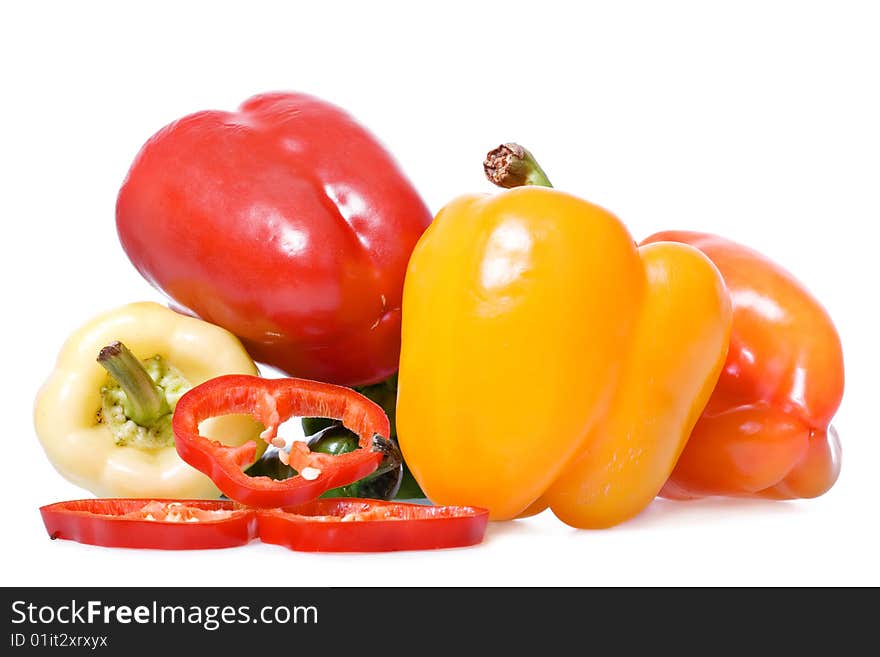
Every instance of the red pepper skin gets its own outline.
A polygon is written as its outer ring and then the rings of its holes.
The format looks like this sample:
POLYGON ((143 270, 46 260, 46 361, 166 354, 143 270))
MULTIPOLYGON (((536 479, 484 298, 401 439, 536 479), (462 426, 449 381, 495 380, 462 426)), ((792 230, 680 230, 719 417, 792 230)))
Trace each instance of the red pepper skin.
POLYGON ((455 506, 435 506, 354 498, 316 499, 300 506, 278 509, 258 511, 258 533, 261 541, 281 545, 293 550, 315 552, 378 552, 404 550, 421 550, 468 546, 480 543, 484 536, 488 521, 488 510, 475 507, 455 506), (340 519, 348 514, 360 514, 360 518, 340 519))
POLYGON ((383 454, 372 450, 374 435, 386 438, 390 435, 390 422, 381 407, 350 388, 294 378, 269 379, 247 375, 225 375, 207 381, 189 390, 177 403, 172 420, 177 452, 184 461, 210 477, 220 490, 232 500, 254 507, 276 507, 299 504, 318 497, 327 490, 352 483, 373 472, 382 460, 383 454), (279 425, 291 417, 325 417, 340 420, 345 427, 358 434, 360 449, 336 456, 310 452, 304 442, 294 443, 290 452, 290 466, 301 473, 305 467, 317 468, 321 473, 314 479, 306 479, 300 475, 279 481, 264 476, 250 477, 242 471, 254 461, 256 445, 252 440, 238 447, 230 447, 201 436, 198 431, 199 424, 209 418, 229 414, 250 414, 267 428, 261 436, 269 442, 275 436, 279 425))
POLYGON ((668 498, 691 498, 711 495, 752 496, 781 499, 818 497, 832 487, 840 473, 841 447, 836 433, 830 423, 842 399, 844 387, 844 363, 839 335, 827 311, 793 276, 766 257, 746 247, 714 235, 683 231, 668 231, 649 236, 643 243, 666 241, 684 242, 701 250, 719 268, 729 292, 733 308, 733 323, 727 359, 721 376, 672 474, 660 494, 668 498))
POLYGON ((400 345, 400 308, 404 275, 411 250, 433 216, 384 147, 344 111, 315 97, 294 93, 271 93, 250 98, 236 112, 202 111, 185 117, 161 129, 141 148, 119 192, 116 208, 117 229, 123 248, 141 275, 171 298, 179 309, 221 326, 240 337, 255 360, 272 365, 294 376, 346 385, 372 384, 397 371, 400 345))
POLYGON ((136 512, 151 500, 127 498, 87 499, 61 502, 41 507, 40 511, 49 536, 98 546, 176 550, 222 548, 244 545, 257 536, 257 522, 254 510, 242 508, 234 502, 217 500, 155 500, 164 503, 183 503, 188 506, 209 511, 222 510, 231 512, 230 516, 217 520, 201 520, 197 522, 160 522, 124 516, 136 512))

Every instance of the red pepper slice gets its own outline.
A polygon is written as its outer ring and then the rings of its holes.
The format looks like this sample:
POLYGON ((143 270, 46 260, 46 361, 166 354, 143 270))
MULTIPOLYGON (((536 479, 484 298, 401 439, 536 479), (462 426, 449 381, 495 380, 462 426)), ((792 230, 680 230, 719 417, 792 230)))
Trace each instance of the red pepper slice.
POLYGON ((180 398, 173 414, 173 427, 177 452, 184 461, 209 476, 226 496, 243 504, 256 507, 278 507, 299 504, 318 497, 327 490, 352 483, 373 472, 384 456, 380 451, 371 451, 375 441, 386 440, 390 433, 389 420, 380 406, 349 388, 295 378, 268 379, 249 375, 226 375, 212 379, 193 388, 180 398), (250 414, 267 428, 260 436, 269 443, 276 435, 279 424, 292 417, 325 417, 339 420, 359 436, 359 450, 336 456, 310 452, 305 443, 295 441, 290 452, 290 464, 300 475, 279 481, 266 477, 251 477, 242 471, 254 460, 256 445, 252 440, 238 447, 231 447, 201 436, 198 431, 199 423, 210 418, 229 414, 250 414))
POLYGON ((155 500, 124 498, 86 499, 60 502, 41 507, 40 511, 49 536, 94 545, 115 547, 165 549, 169 550, 223 548, 244 545, 256 536, 256 519, 254 510, 243 508, 234 502, 218 500, 155 500))
POLYGON ((477 507, 459 506, 431 506, 407 503, 355 498, 327 498, 314 500, 298 506, 258 511, 258 533, 261 541, 284 546, 294 550, 316 552, 368 552, 406 550, 419 550, 468 546, 480 543, 484 536, 488 521, 488 511, 477 507))

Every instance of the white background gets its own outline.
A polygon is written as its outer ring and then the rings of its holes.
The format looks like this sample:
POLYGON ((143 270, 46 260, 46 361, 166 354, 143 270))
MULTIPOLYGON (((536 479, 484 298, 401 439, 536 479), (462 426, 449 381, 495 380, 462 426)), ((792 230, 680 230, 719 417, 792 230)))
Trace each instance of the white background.
POLYGON ((3 97, 0 152, 3 292, 3 417, 1 585, 194 585, 878 585, 878 369, 877 225, 880 220, 880 23, 871 2, 591 3, 499 3, 217 3, 4 3, 0 15, 0 54, 3 97), (307 91, 343 106, 373 130, 398 159, 434 212, 459 193, 491 190, 480 169, 484 152, 503 141, 517 140, 536 152, 555 185, 605 206, 625 220, 636 240, 663 228, 696 229, 719 233, 756 247, 791 270, 826 304, 842 335, 847 369, 846 396, 836 419, 844 447, 844 467, 837 485, 821 499, 793 502, 714 500, 680 504, 659 500, 640 517, 611 531, 575 531, 546 513, 531 519, 490 525, 484 545, 436 552, 346 556, 300 554, 258 543, 239 549, 182 553, 106 549, 47 539, 37 509, 42 504, 90 495, 62 479, 47 462, 32 429, 32 402, 67 334, 98 312, 133 300, 162 299, 134 270, 117 243, 113 203, 124 174, 142 142, 169 121, 202 108, 232 109, 253 93, 281 89, 307 91))

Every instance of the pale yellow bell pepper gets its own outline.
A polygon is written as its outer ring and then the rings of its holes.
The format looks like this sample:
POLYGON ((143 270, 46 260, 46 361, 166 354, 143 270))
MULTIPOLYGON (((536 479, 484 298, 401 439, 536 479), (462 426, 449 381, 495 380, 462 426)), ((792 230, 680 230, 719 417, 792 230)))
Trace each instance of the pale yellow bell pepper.
MULTIPOLYGON (((191 387, 222 374, 258 374, 258 369, 235 335, 215 325, 178 313, 152 301, 124 305, 94 318, 69 336, 58 355, 56 366, 37 395, 34 410, 35 431, 52 465, 71 482, 102 497, 187 498, 216 498, 221 494, 209 478, 178 458, 169 421, 178 398, 191 387), (140 394, 130 394, 126 391, 141 385, 140 394)), ((257 439, 263 427, 249 416, 228 416, 207 420, 201 427, 202 435, 234 446, 253 439, 259 447, 265 444, 257 439)))

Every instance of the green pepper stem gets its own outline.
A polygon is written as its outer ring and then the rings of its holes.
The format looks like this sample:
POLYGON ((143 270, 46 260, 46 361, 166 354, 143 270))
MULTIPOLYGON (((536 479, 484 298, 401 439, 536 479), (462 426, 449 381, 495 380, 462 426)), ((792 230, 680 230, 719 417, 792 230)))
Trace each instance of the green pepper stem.
POLYGON ((547 176, 534 157, 528 150, 516 143, 507 143, 499 146, 488 153, 484 161, 484 172, 489 181, 499 187, 510 188, 530 185, 534 186, 553 187, 547 176))
POLYGON ((123 406, 127 416, 138 425, 149 426, 163 416, 171 412, 162 390, 155 383, 141 363, 123 343, 116 341, 102 348, 96 360, 124 390, 126 399, 123 406))

